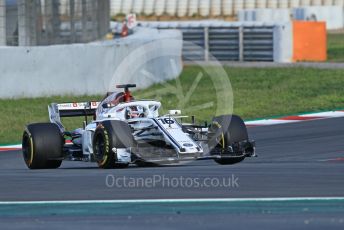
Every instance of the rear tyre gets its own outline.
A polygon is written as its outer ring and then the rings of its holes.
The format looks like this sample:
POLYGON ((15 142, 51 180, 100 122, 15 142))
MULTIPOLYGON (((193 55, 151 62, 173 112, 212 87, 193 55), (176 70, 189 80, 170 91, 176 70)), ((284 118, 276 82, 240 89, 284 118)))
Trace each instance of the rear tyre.
MULTIPOLYGON (((248 140, 248 135, 246 126, 243 120, 239 116, 233 115, 223 115, 214 118, 211 127, 210 125, 210 130, 215 134, 210 141, 211 148, 224 148, 238 142, 248 140)), ((238 163, 244 160, 246 156, 239 156, 223 159, 215 159, 215 162, 222 165, 229 165, 238 163)))
POLYGON ((133 147, 134 145, 134 139, 130 128, 128 124, 122 121, 114 120, 110 121, 104 121, 99 124, 96 129, 94 134, 93 141, 93 145, 94 157, 99 167, 105 169, 120 168, 124 168, 128 167, 129 163, 117 163, 117 155, 113 151, 113 149, 133 147))
POLYGON ((22 143, 22 148, 24 161, 28 168, 33 169, 52 169, 59 168, 62 162, 63 156, 63 150, 64 140, 62 135, 59 129, 56 124, 50 123, 37 123, 35 124, 29 124, 26 128, 23 134, 22 143))

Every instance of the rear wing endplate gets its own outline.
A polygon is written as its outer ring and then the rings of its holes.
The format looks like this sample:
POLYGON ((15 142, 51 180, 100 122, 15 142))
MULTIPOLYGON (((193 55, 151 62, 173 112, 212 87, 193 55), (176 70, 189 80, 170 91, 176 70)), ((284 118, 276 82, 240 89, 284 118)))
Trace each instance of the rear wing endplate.
POLYGON ((92 116, 96 114, 96 111, 100 102, 80 102, 76 103, 63 103, 61 104, 53 103, 48 106, 49 118, 51 123, 53 123, 57 124, 62 132, 65 132, 64 127, 61 122, 61 117, 71 117, 88 116, 92 116))

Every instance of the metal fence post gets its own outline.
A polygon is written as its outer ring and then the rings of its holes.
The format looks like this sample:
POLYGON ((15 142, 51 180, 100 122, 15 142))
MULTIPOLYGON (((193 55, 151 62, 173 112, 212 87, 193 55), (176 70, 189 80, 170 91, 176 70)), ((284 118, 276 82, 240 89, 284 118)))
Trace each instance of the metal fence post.
POLYGON ((98 3, 97 14, 97 20, 99 24, 98 25, 98 38, 100 38, 104 36, 108 31, 109 24, 105 21, 108 20, 105 11, 106 13, 107 4, 105 3, 109 0, 98 0, 97 3, 98 3))
POLYGON ((105 34, 109 32, 110 26, 110 19, 111 21, 110 14, 110 0, 105 0, 104 12, 103 12, 105 19, 105 34))
POLYGON ((82 23, 82 34, 81 39, 83 42, 87 41, 88 37, 87 24, 87 11, 86 0, 81 0, 81 13, 82 11, 81 15, 82 19, 81 17, 82 23))
POLYGON ((204 61, 209 61, 209 27, 204 27, 204 61))
POLYGON ((37 19, 35 13, 36 12, 35 5, 35 0, 19 0, 17 1, 18 7, 18 28, 19 42, 19 46, 33 46, 37 44, 37 39, 36 32, 37 34, 36 19, 37 19))
POLYGON ((75 26, 75 1, 73 0, 69 0, 70 8, 70 29, 71 27, 70 35, 71 43, 74 43, 76 39, 75 40, 76 35, 75 26))
POLYGON ((98 31, 97 12, 98 8, 97 5, 98 1, 91 1, 91 9, 92 15, 91 13, 92 27, 92 38, 90 39, 95 40, 98 38, 98 31))
POLYGON ((32 13, 36 16, 32 17, 34 18, 33 24, 34 22, 35 33, 34 31, 35 36, 36 44, 37 45, 41 44, 42 38, 43 24, 42 9, 41 0, 35 0, 33 6, 32 13))
POLYGON ((243 28, 245 26, 240 26, 238 31, 239 33, 239 61, 242 61, 240 62, 244 61, 244 43, 243 28))
POLYGON ((7 42, 6 37, 6 0, 0 0, 0 46, 6 46, 7 42))

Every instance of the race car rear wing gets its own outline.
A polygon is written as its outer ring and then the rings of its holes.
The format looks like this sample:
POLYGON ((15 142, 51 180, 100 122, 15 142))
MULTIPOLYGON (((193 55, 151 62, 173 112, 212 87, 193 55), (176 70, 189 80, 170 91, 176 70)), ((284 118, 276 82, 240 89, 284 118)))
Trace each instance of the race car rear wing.
POLYGON ((53 103, 48 106, 49 118, 51 123, 53 123, 57 124, 61 131, 63 132, 65 131, 64 127, 61 122, 61 117, 74 117, 85 116, 87 120, 87 116, 91 116, 95 115, 97 109, 100 102, 79 102, 77 103, 63 103, 61 104, 53 103))

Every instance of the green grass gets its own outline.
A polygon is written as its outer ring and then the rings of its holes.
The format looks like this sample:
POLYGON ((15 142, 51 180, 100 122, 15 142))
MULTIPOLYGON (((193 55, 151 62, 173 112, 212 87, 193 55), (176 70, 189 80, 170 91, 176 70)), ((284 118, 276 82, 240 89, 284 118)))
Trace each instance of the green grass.
POLYGON ((328 54, 328 61, 339 62, 344 62, 344 33, 336 33, 334 34, 328 34, 328 39, 327 43, 328 47, 327 46, 328 54))
MULTIPOLYGON (((340 69, 334 70, 303 68, 267 68, 263 69, 225 68, 232 86, 234 98, 234 112, 246 119, 252 119, 287 114, 292 114, 311 111, 328 110, 338 108, 344 108, 344 71, 340 69)), ((196 115, 197 121, 201 122, 211 119, 217 108, 217 104, 207 106, 203 109, 198 108, 199 105, 207 105, 207 103, 216 102, 216 93, 221 93, 221 90, 215 90, 211 78, 198 67, 185 67, 178 81, 172 80, 165 84, 157 84, 145 90, 140 90, 134 93, 137 98, 153 98, 161 101, 163 105, 162 114, 169 109, 181 109, 191 115, 196 115), (197 88, 188 100, 187 95, 200 72, 203 72, 203 76, 197 84, 197 88)), ((0 144, 20 142, 22 131, 26 123, 48 121, 47 105, 52 102, 84 101, 101 99, 103 95, 96 96, 74 96, 10 100, 0 100, 1 111, 0 116, 0 144)), ((70 129, 82 126, 82 118, 65 118, 62 122, 70 129)), ((220 97, 221 106, 230 105, 231 101, 220 97)), ((223 91, 229 92, 230 90, 227 86, 223 86, 223 91)), ((207 67, 208 71, 217 67, 207 67)))

